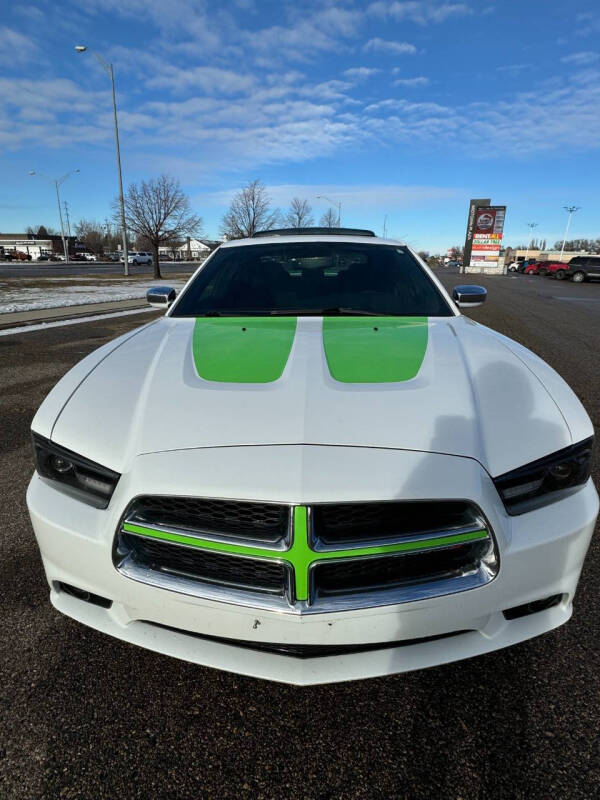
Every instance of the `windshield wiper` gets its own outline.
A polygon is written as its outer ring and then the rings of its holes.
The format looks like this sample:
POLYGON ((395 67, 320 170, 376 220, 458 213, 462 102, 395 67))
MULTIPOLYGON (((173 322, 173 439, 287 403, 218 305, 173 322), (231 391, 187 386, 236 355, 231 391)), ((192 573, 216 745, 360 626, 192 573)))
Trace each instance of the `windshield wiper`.
POLYGON ((382 316, 382 313, 348 307, 331 307, 323 309, 301 309, 273 310, 268 313, 273 316, 329 316, 382 316))

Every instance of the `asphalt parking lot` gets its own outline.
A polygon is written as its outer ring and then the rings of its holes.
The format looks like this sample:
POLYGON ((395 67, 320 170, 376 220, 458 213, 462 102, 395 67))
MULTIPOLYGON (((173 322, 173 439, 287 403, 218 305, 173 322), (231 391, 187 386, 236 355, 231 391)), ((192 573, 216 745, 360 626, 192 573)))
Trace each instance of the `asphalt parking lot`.
MULTIPOLYGON (((149 320, 149 313, 0 337, 0 441, 1 445, 0 574, 3 608, 0 636, 0 798, 11 800, 50 798, 319 798, 590 798, 599 796, 600 774, 599 716, 600 694, 600 548, 596 532, 581 580, 573 621, 555 631, 507 650, 426 671, 356 683, 300 688, 267 683, 187 664, 113 640, 53 611, 25 505, 25 491, 32 469, 29 423, 42 399, 66 369, 105 341, 149 320)), ((582 399, 597 429, 600 418, 600 283, 580 285, 521 275, 486 279, 440 274, 445 284, 482 283, 489 289, 489 302, 469 315, 528 346, 558 370, 582 399)), ((600 485, 598 448, 594 466, 595 484, 600 485)))

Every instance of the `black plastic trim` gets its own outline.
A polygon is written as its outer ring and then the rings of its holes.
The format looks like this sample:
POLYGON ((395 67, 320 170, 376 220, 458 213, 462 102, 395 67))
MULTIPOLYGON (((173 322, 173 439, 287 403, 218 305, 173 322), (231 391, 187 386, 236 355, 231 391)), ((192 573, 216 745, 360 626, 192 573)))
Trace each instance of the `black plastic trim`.
POLYGON ((423 644, 472 632, 472 630, 461 630, 425 637, 395 641, 357 644, 323 645, 277 643, 241 640, 202 634, 146 620, 141 620, 146 624, 181 634, 204 640, 255 651, 265 652, 302 659, 344 655, 423 644))

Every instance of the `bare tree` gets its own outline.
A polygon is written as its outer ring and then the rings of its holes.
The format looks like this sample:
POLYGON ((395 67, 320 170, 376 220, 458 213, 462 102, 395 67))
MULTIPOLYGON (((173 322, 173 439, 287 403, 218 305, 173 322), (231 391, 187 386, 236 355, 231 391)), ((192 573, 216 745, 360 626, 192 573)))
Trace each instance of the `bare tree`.
POLYGON ((92 220, 82 219, 74 225, 74 231, 78 240, 86 245, 90 251, 99 254, 103 252, 107 237, 105 228, 102 223, 92 220))
POLYGON ((285 224, 291 228, 300 228, 309 227, 314 224, 314 219, 312 215, 312 209, 307 200, 295 197, 291 200, 290 207, 285 216, 285 224))
POLYGON ((280 224, 281 215, 278 209, 271 211, 271 202, 265 187, 260 180, 254 180, 242 189, 234 196, 229 209, 222 219, 221 226, 221 232, 229 239, 248 238, 258 231, 270 229, 280 224))
POLYGON ((58 235, 58 231, 52 227, 41 225, 37 225, 35 226, 27 226, 26 233, 29 234, 36 235, 40 237, 44 236, 45 237, 54 235, 58 235))
MULTIPOLYGON (((192 213, 189 198, 181 189, 178 180, 164 174, 159 177, 141 182, 139 186, 135 184, 130 185, 124 198, 127 229, 137 237, 147 241, 153 252, 154 278, 161 278, 159 259, 159 245, 171 245, 189 236, 200 235, 202 227, 202 218, 192 213)), ((113 204, 116 220, 119 216, 118 201, 113 204)))
POLYGON ((335 208, 330 207, 322 216, 319 223, 321 227, 334 228, 340 227, 339 222, 338 212, 335 208))

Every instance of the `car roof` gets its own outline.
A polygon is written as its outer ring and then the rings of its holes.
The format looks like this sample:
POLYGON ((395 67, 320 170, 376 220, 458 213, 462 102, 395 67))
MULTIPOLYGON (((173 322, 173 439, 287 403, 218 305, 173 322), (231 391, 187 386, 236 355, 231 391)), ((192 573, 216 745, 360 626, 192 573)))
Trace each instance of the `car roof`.
POLYGON ((260 237, 231 240, 221 244, 221 248, 275 244, 318 242, 335 242, 373 245, 373 244, 397 246, 405 246, 405 242, 368 235, 358 235, 327 233, 303 234, 273 233, 273 235, 261 235, 260 237))

